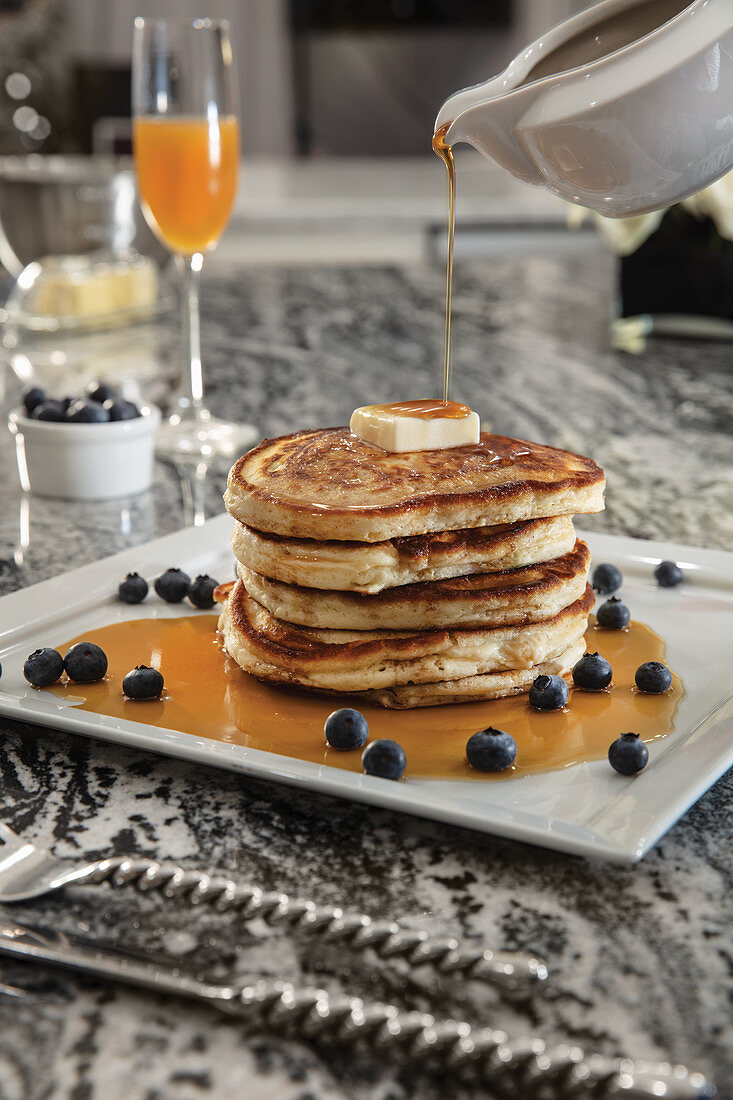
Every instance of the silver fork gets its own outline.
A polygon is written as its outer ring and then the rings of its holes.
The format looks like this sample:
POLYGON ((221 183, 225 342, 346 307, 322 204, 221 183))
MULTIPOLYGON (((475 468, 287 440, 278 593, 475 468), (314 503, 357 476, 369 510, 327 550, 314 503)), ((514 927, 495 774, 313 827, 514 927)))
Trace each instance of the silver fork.
POLYGON ((477 1027, 457 1019, 437 1019, 432 1015, 313 988, 298 988, 286 982, 259 980, 232 985, 217 985, 64 935, 31 929, 8 922, 0 916, 0 954, 19 959, 40 961, 171 994, 197 999, 243 1019, 247 1024, 313 1042, 327 1050, 359 1041, 375 1054, 393 1056, 420 1064, 431 1073, 466 1076, 470 1081, 492 1085, 492 1093, 521 1100, 618 1100, 622 1096, 628 1100, 712 1100, 716 1088, 702 1073, 679 1064, 642 1062, 604 1056, 567 1042, 552 1047, 533 1035, 510 1037, 505 1031, 490 1027, 477 1027))
POLYGON ((7 825, 0 823, 0 903, 10 903, 33 899, 69 885, 97 885, 105 883, 116 889, 130 886, 145 894, 157 893, 168 899, 179 898, 193 906, 210 905, 220 912, 239 911, 246 920, 260 919, 270 926, 285 926, 317 936, 328 944, 348 947, 356 952, 371 950, 384 960, 403 958, 412 968, 429 967, 442 977, 453 975, 494 985, 507 994, 521 995, 546 981, 549 972, 545 963, 533 954, 466 947, 455 937, 433 937, 426 931, 409 929, 399 922, 380 919, 276 892, 267 892, 252 884, 238 882, 224 875, 185 869, 173 863, 142 858, 114 857, 74 866, 14 833, 7 825))

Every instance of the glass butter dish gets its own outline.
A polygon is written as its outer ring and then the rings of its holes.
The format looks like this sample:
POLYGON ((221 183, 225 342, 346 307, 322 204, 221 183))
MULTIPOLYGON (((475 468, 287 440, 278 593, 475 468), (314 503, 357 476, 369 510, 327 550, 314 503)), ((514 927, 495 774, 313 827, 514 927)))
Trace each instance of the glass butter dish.
POLYGON ((18 277, 5 305, 6 324, 38 333, 115 327, 152 318, 172 305, 172 296, 154 261, 135 253, 115 257, 105 254, 94 253, 86 255, 51 256, 29 263, 18 277))

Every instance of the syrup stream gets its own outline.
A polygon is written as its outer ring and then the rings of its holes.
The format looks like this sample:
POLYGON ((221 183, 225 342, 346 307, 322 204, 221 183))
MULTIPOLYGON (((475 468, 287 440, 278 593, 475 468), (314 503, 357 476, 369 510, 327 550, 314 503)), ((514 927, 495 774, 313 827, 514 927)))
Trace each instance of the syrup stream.
POLYGON ((451 353, 452 284, 453 280, 454 233, 455 225, 455 192, 456 184, 455 165, 452 148, 443 141, 451 123, 447 123, 434 134, 432 141, 433 150, 445 164, 448 175, 448 194, 449 202, 448 225, 448 245, 446 279, 443 367, 443 402, 447 403, 450 399, 452 362, 451 353))

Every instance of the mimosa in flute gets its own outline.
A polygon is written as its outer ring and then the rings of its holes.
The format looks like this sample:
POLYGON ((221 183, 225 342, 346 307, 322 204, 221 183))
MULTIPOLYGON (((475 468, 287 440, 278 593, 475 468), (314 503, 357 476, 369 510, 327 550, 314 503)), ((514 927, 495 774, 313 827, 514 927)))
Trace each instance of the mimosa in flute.
POLYGON ((159 239, 174 252, 181 276, 182 333, 184 356, 181 389, 172 415, 160 434, 158 452, 170 455, 233 455, 254 440, 254 428, 213 418, 203 403, 203 376, 200 351, 198 281, 204 254, 216 245, 229 219, 236 193, 240 144, 231 44, 225 20, 177 20, 137 18, 135 24, 133 63, 134 156, 141 202, 148 221, 159 239))

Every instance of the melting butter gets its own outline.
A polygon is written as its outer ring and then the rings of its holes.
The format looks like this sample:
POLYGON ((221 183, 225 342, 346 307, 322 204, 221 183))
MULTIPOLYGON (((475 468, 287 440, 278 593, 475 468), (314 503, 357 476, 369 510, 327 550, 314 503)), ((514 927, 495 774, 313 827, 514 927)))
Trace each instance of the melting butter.
POLYGON ((480 437, 480 423, 478 414, 465 405, 450 401, 421 399, 412 401, 367 406, 356 409, 351 417, 350 429, 353 434, 364 441, 388 451, 397 453, 452 448, 479 443, 480 437))

